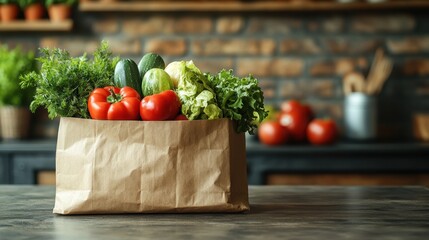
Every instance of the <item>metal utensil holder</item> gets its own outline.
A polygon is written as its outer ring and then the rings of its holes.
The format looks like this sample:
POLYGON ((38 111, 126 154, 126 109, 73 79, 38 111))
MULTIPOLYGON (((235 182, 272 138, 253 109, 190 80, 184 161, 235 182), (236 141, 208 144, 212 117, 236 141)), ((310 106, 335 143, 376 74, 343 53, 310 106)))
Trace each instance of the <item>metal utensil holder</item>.
POLYGON ((345 129, 345 133, 346 137, 352 140, 374 140, 377 136, 377 102, 375 96, 369 95, 359 92, 355 92, 345 96, 344 111, 345 129))

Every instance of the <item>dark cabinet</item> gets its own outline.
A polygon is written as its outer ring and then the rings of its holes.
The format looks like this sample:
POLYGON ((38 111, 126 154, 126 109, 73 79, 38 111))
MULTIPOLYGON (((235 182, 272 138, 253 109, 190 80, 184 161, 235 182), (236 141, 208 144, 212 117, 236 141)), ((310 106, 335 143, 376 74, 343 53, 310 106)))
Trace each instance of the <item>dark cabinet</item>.
POLYGON ((26 153, 24 154, 18 154, 14 155, 11 161, 12 171, 12 182, 15 184, 32 184, 37 183, 37 176, 38 172, 43 171, 55 171, 55 153, 26 153))
POLYGON ((6 184, 11 182, 10 177, 10 172, 9 174, 10 169, 9 164, 10 160, 9 159, 8 154, 0 154, 0 184, 6 184))
POLYGON ((8 142, 0 144, 0 184, 36 184, 37 175, 39 171, 47 171, 45 170, 54 171, 55 169, 55 141, 30 141, 26 142, 8 142))
POLYGON ((291 145, 278 147, 267 147, 260 144, 256 141, 247 141, 248 176, 249 184, 254 185, 264 184, 313 185, 423 185, 429 185, 429 143, 412 142, 408 143, 341 143, 330 146, 291 145))

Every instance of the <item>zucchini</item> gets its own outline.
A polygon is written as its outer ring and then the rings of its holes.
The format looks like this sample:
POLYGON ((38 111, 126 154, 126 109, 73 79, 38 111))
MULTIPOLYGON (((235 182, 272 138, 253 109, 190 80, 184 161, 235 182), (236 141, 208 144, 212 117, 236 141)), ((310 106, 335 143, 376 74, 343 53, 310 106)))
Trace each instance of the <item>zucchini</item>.
POLYGON ((115 86, 120 87, 128 86, 133 88, 134 89, 139 93, 141 97, 143 97, 141 88, 142 80, 140 77, 137 65, 132 59, 121 59, 117 64, 115 68, 114 75, 114 80, 115 86))
POLYGON ((147 71, 148 71, 153 68, 165 69, 165 63, 161 56, 155 53, 148 53, 143 56, 138 65, 138 66, 140 77, 142 80, 147 71))

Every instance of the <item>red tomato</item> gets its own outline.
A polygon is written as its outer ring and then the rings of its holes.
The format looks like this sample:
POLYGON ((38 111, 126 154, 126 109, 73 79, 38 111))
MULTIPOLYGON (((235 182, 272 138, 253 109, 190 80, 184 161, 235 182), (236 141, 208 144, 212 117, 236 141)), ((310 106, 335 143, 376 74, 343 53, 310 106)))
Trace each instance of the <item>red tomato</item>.
POLYGON ((284 112, 291 112, 302 108, 302 106, 300 102, 296 100, 288 100, 290 101, 283 102, 281 105, 281 111, 284 112))
POLYGON ((286 113, 282 113, 279 120, 280 125, 281 125, 287 129, 290 135, 292 141, 297 142, 303 142, 306 138, 306 131, 309 121, 308 117, 305 112, 301 108, 298 112, 298 110, 286 113))
POLYGON ((181 104, 179 99, 175 92, 171 90, 167 90, 160 93, 148 96, 147 96, 141 101, 140 108, 140 115, 143 120, 151 120, 155 121, 166 120, 171 120, 175 118, 180 110, 181 104))
POLYGON ((306 113, 307 116, 309 120, 310 121, 314 119, 314 113, 312 109, 309 105, 302 105, 305 113, 306 113))
POLYGON ((175 119, 176 120, 188 120, 188 119, 185 115, 181 114, 180 114, 176 116, 175 119))
POLYGON ((288 100, 290 101, 283 102, 281 105, 281 111, 287 113, 297 111, 301 111, 305 112, 306 115, 309 120, 313 119, 314 118, 314 114, 310 106, 306 104, 302 104, 302 103, 296 100, 288 100))
POLYGON ((117 88, 117 87, 108 86, 104 88, 96 88, 90 95, 88 99, 88 108, 91 118, 99 120, 135 120, 139 119, 139 114, 140 96, 137 91, 130 87, 117 88))
POLYGON ((261 123, 261 124, 258 129, 258 132, 259 140, 263 143, 267 145, 278 145, 286 143, 289 135, 287 130, 278 123, 279 122, 273 121, 268 121, 261 123))
POLYGON ((317 145, 331 144, 336 141, 337 137, 337 127, 335 122, 331 119, 313 119, 315 120, 311 121, 307 129, 307 137, 310 143, 317 145))

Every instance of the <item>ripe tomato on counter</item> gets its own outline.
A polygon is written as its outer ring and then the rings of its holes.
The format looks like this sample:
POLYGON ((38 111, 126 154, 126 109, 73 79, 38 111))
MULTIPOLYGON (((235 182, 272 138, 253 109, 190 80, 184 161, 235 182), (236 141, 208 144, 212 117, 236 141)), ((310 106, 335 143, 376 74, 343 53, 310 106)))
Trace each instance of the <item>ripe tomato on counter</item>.
POLYGON ((335 122, 331 119, 315 119, 309 123, 307 130, 307 137, 310 143, 314 144, 315 145, 321 145, 330 144, 334 143, 337 139, 337 127, 335 122))
POLYGON ((290 101, 286 101, 281 104, 281 112, 286 113, 294 112, 299 111, 304 112, 307 118, 310 120, 314 118, 314 114, 310 106, 306 104, 304 104, 296 100, 288 100, 290 101))
POLYGON ((293 99, 288 101, 282 102, 280 108, 282 112, 291 112, 302 108, 302 104, 298 101, 293 99))
POLYGON ((282 103, 281 106, 281 111, 271 120, 262 123, 259 127, 258 133, 261 143, 269 145, 279 145, 287 142, 294 143, 301 143, 308 142, 315 145, 333 144, 338 139, 338 133, 337 126, 334 120, 330 119, 314 119, 314 113, 310 105, 304 104, 296 100, 290 100, 282 103))
POLYGON ((290 134, 291 140, 295 142, 303 142, 306 138, 306 132, 309 121, 308 115, 304 112, 303 108, 295 111, 282 113, 280 116, 279 121, 280 125, 281 125, 287 129, 290 134))

